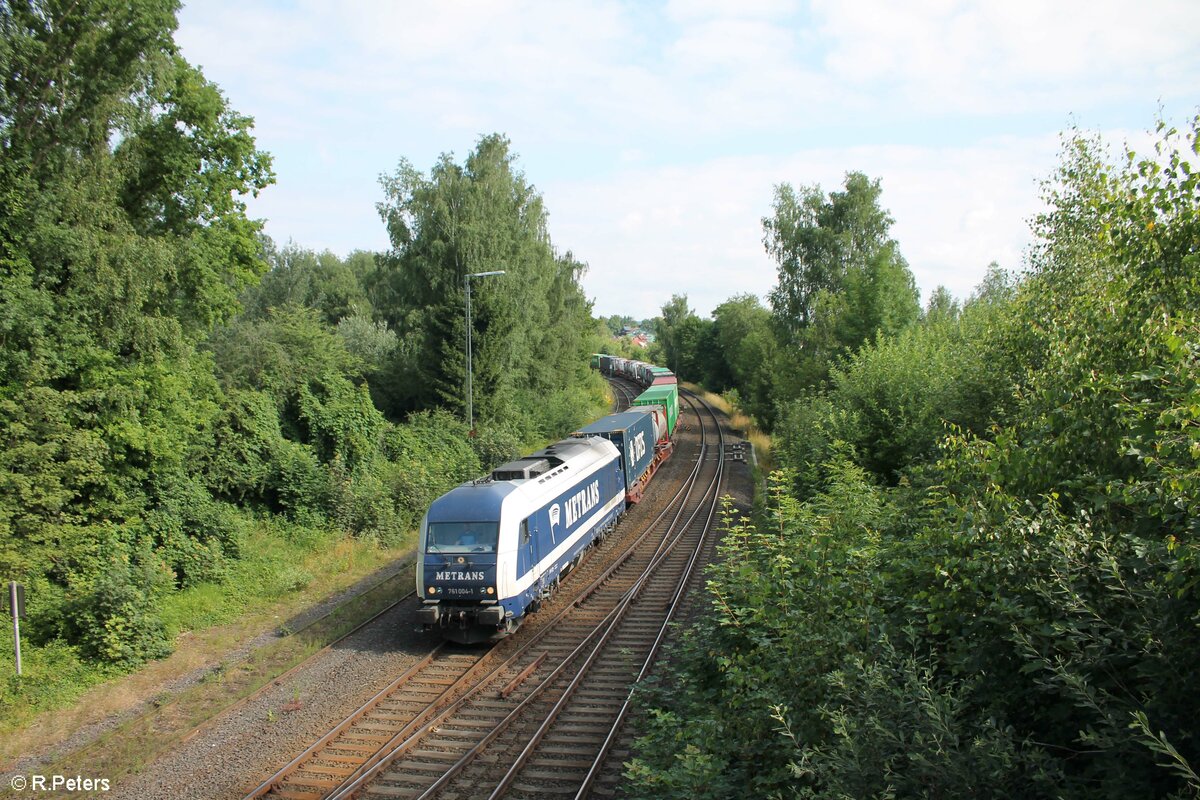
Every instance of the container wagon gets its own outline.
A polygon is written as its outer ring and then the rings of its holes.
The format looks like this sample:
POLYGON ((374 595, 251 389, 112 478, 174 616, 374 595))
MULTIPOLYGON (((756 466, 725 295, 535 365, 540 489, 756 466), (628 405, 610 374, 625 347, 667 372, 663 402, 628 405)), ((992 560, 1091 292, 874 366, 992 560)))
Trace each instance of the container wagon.
POLYGON ((627 503, 633 504, 641 501, 646 488, 657 469, 671 454, 670 442, 661 443, 659 439, 665 439, 666 427, 656 407, 644 407, 606 416, 572 434, 579 438, 598 436, 608 440, 622 453, 627 503))
POLYGON ((660 406, 665 410, 668 424, 668 435, 674 437, 678 416, 678 386, 672 385, 652 386, 632 401, 631 405, 635 407, 648 406, 660 406))

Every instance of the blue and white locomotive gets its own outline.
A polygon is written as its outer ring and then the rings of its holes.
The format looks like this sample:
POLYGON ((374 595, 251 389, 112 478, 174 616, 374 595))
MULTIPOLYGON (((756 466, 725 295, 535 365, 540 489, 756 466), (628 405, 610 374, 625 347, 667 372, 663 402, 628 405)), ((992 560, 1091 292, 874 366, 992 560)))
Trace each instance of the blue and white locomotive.
POLYGON ((425 626, 440 628, 446 638, 462 642, 480 641, 513 631, 526 612, 535 610, 554 591, 560 578, 577 564, 584 551, 613 526, 624 511, 626 490, 621 451, 605 438, 570 438, 495 469, 488 478, 460 485, 434 502, 422 522, 418 549, 417 588, 423 602, 417 617, 425 626))
POLYGON ((465 643, 491 639, 511 632, 556 589, 561 578, 577 565, 584 552, 615 525, 628 506, 641 500, 650 478, 671 453, 670 422, 678 415, 677 393, 598 420, 566 439, 494 470, 488 477, 462 484, 434 501, 421 524, 415 582, 421 602, 417 618, 426 628, 437 629, 448 639, 465 643))

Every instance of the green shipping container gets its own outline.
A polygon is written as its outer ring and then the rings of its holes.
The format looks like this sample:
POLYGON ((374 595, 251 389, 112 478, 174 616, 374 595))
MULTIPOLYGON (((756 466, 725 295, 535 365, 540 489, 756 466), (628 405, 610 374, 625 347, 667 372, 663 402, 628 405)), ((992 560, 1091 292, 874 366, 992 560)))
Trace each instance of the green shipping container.
POLYGON ((661 385, 651 387, 641 394, 632 402, 633 406, 661 405, 666 409, 669 435, 673 436, 676 427, 679 410, 679 398, 677 385, 661 385))

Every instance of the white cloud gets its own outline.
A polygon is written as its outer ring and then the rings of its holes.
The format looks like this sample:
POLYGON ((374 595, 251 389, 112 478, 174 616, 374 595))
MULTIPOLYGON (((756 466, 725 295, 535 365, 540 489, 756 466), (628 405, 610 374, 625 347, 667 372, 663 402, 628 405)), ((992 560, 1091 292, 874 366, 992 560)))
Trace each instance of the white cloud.
POLYGON ((994 3, 936 0, 898 4, 887 0, 814 0, 813 6, 828 53, 825 62, 832 77, 869 96, 891 89, 899 101, 943 114, 949 111, 990 114, 1048 109, 1063 113, 1093 104, 1147 96, 1194 96, 1200 86, 1200 56, 1196 32, 1200 27, 1200 6, 1188 0, 1149 0, 1135 10, 1120 0, 1063 0, 1051 3, 1029 0, 994 3))
POLYGON ((699 19, 724 18, 785 18, 796 13, 800 4, 795 0, 668 0, 665 6, 666 15, 674 21, 683 22, 699 19))
POLYGON ((592 264, 585 284, 604 313, 651 314, 675 292, 686 292, 704 314, 736 291, 764 292, 774 283, 774 268, 762 251, 759 219, 769 212, 772 184, 820 182, 828 192, 853 168, 884 179, 883 201, 897 219, 894 231, 925 292, 942 282, 959 295, 969 292, 990 260, 1016 268, 1038 192, 1034 184, 1053 164, 1054 136, 1076 114, 1084 127, 1145 124, 1160 97, 1171 114, 1189 113, 1200 99, 1200 5, 1187 0, 1147 0, 1132 14, 1119 0, 986 3, 934 0, 897 4, 888 0, 673 0, 652 4, 597 0, 407 3, 361 0, 335 5, 309 0, 290 6, 274 0, 204 0, 184 9, 178 38, 184 53, 227 91, 235 108, 256 118, 259 144, 275 154, 279 183, 251 206, 275 237, 337 252, 386 246, 373 204, 381 197, 375 178, 405 157, 424 170, 445 150, 462 158, 480 135, 500 130, 510 137, 528 178, 545 193, 555 243, 592 264))
POLYGON ((763 297, 776 282, 775 265, 763 251, 760 219, 768 214, 776 183, 819 184, 826 193, 841 187, 846 170, 859 170, 882 180, 882 204, 896 219, 892 232, 915 274, 924 298, 939 284, 964 298, 979 284, 989 263, 996 261, 1009 270, 1021 268, 1023 246, 1029 241, 1028 221, 1040 208, 1038 178, 1047 177, 1054 164, 1059 143, 1053 136, 1028 139, 1000 139, 965 148, 881 147, 812 150, 777 159, 755 157, 718 159, 688 167, 627 171, 596 181, 563 184, 552 182, 545 189, 554 240, 591 265, 584 284, 599 314, 628 313, 640 318, 653 315, 674 293, 686 293, 697 312, 706 314, 734 294, 749 292, 763 297))

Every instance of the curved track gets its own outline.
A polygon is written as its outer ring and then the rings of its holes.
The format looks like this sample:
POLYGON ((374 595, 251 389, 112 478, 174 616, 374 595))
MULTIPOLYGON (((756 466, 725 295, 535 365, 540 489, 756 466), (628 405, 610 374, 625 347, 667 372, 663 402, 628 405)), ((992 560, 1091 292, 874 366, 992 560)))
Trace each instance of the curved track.
POLYGON ((608 759, 626 715, 631 688, 649 669, 687 585, 712 544, 709 532, 718 502, 723 476, 723 437, 715 413, 700 400, 685 395, 692 426, 680 419, 677 460, 695 464, 663 511, 638 533, 611 537, 564 585, 558 597, 516 633, 489 651, 443 644, 247 796, 292 798, 409 797, 534 797, 609 793, 620 779, 620 758, 608 759))
POLYGON ((624 378, 610 377, 610 385, 613 389, 614 404, 614 411, 618 412, 626 410, 630 408, 632 402, 643 390, 639 385, 624 378))

